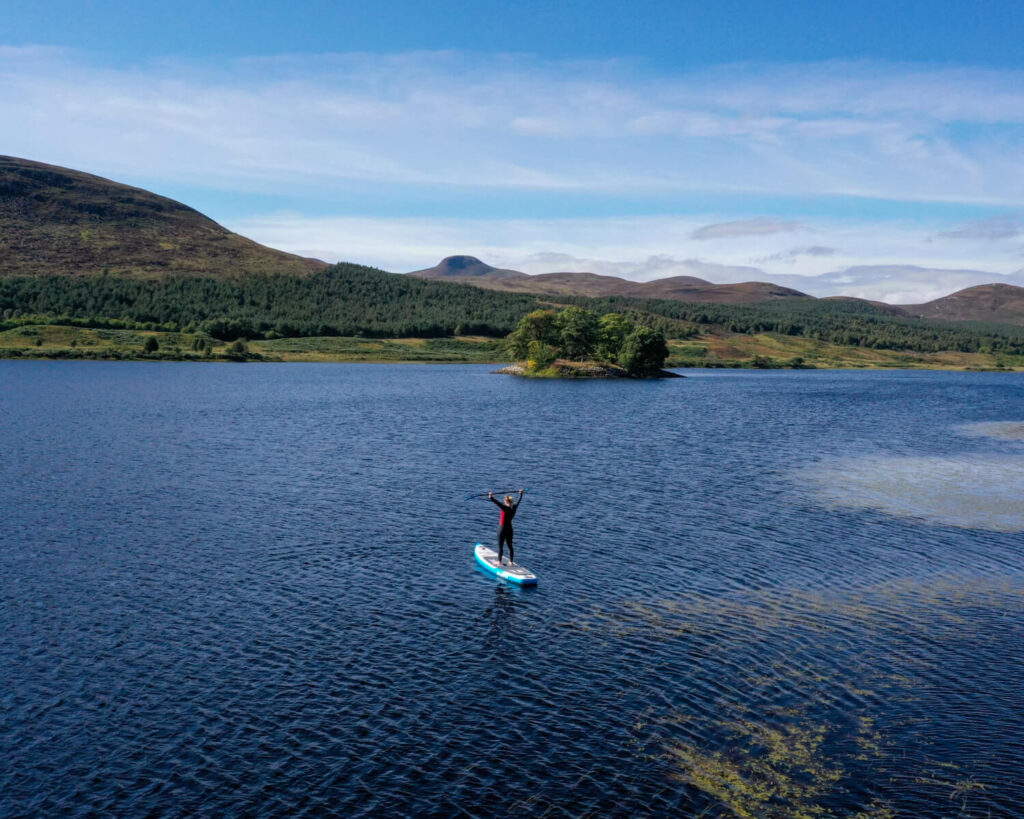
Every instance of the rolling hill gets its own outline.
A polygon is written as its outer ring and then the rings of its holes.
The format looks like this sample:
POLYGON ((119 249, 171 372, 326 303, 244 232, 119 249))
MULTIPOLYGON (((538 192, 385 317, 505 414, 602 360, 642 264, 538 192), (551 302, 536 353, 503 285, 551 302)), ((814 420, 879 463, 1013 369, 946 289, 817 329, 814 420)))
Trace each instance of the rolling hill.
MULTIPOLYGON (((268 248, 230 231, 189 206, 148 191, 75 170, 8 156, 0 156, 0 278, 43 276, 158 278, 166 276, 230 279, 277 274, 305 277, 326 268, 326 263, 268 248)), ((563 296, 597 298, 663 299, 692 303, 739 305, 772 302, 812 302, 816 299, 796 289, 762 281, 720 285, 695 276, 675 276, 641 283, 587 272, 560 272, 535 275, 494 267, 472 256, 456 255, 445 258, 436 266, 407 274, 414 278, 540 297, 563 296)), ((993 283, 968 288, 924 304, 891 306, 873 303, 895 315, 953 321, 981 321, 1024 325, 1024 287, 993 283)))
MULTIPOLYGON (((1024 352, 1023 332, 998 324, 1015 321, 1024 325, 1023 288, 1001 285, 977 286, 911 309, 846 298, 817 299, 791 288, 764 282, 718 285, 694 275, 677 276, 643 283, 589 273, 553 273, 536 276, 493 267, 472 256, 451 256, 435 267, 404 276, 349 263, 330 265, 269 249, 229 231, 192 208, 156 194, 77 171, 0 156, 0 334, 6 333, 8 354, 72 355, 73 344, 99 344, 101 334, 126 334, 165 333, 171 345, 202 345, 247 339, 282 345, 288 339, 348 337, 367 339, 478 337, 498 338, 510 332, 527 312, 554 304, 576 304, 599 313, 622 312, 675 340, 700 347, 704 336, 726 339, 774 334, 779 339, 801 339, 798 358, 818 344, 932 354, 943 351, 991 357, 983 363, 1011 367, 1024 352), (989 326, 962 323, 987 318, 989 326)), ((728 345, 714 354, 723 360, 740 358, 728 345)))
POLYGON ((566 295, 590 297, 619 296, 633 298, 671 299, 688 302, 734 304, 772 301, 782 299, 808 299, 812 297, 793 289, 762 282, 748 282, 736 284, 715 284, 693 276, 675 276, 647 282, 635 282, 616 277, 584 272, 564 272, 530 275, 517 271, 497 269, 472 256, 450 256, 434 267, 411 272, 407 274, 419 278, 463 283, 496 290, 544 295, 566 295))
POLYGON ((903 310, 908 314, 923 318, 950 321, 979 321, 1018 324, 1024 324, 1024 287, 997 283, 966 288, 950 295, 921 305, 903 305, 903 310))
POLYGON ((0 277, 51 275, 87 276, 104 274, 147 278, 169 275, 221 278, 241 275, 278 273, 307 275, 327 264, 271 249, 231 232, 187 205, 159 195, 82 172, 9 156, 0 156, 0 277))
POLYGON ((529 294, 545 297, 566 296, 596 298, 620 297, 639 299, 663 299, 691 303, 737 305, 776 302, 850 301, 870 305, 889 315, 950 321, 980 321, 994 323, 1024 325, 1024 287, 997 283, 969 287, 928 303, 893 305, 846 296, 835 296, 818 299, 794 289, 766 282, 753 281, 735 284, 718 284, 693 276, 675 276, 644 282, 635 282, 616 277, 585 272, 561 272, 531 275, 517 271, 494 268, 473 256, 449 256, 434 267, 408 273, 413 277, 466 284, 488 289, 529 294))

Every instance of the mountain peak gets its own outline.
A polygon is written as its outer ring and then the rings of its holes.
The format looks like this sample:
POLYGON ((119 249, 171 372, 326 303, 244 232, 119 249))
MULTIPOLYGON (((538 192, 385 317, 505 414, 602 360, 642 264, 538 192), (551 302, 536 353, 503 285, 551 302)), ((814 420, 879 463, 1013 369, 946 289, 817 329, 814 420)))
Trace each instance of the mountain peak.
POLYGON ((494 267, 483 262, 476 257, 469 255, 453 255, 444 258, 436 267, 449 271, 453 275, 482 275, 495 269, 494 267))
POLYGON ((443 258, 435 267, 414 271, 408 274, 419 278, 436 279, 452 278, 457 279, 493 278, 500 279, 526 277, 526 274, 516 271, 498 269, 471 255, 454 255, 443 258))

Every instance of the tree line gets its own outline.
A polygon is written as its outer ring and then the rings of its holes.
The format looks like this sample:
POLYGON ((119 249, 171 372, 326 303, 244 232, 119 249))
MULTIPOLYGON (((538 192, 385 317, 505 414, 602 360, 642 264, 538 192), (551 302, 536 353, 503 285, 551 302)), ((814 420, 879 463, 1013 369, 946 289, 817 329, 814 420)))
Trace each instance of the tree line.
POLYGON ((854 347, 928 353, 947 351, 982 353, 1024 354, 1024 327, 980 322, 947 322, 902 316, 868 302, 852 299, 789 300, 735 305, 678 302, 673 300, 609 297, 599 299, 571 300, 598 312, 627 311, 651 317, 648 323, 664 332, 668 338, 686 338, 703 329, 713 327, 740 334, 776 333, 854 347))
POLYGON ((60 276, 0 278, 0 313, 9 322, 25 314, 84 322, 90 326, 116 326, 173 331, 188 328, 201 331, 222 340, 315 336, 434 337, 457 335, 506 336, 524 314, 537 307, 537 301, 529 296, 493 292, 449 283, 425 281, 351 264, 338 264, 304 277, 284 275, 260 275, 231 280, 175 277, 148 279, 108 276, 80 277, 60 276))
POLYGON ((507 293, 458 284, 423 280, 343 262, 307 276, 261 275, 232 279, 170 277, 147 279, 104 275, 87 277, 57 276, 0 278, 0 330, 17 325, 30 316, 39 323, 70 323, 99 327, 201 332, 221 340, 314 336, 425 337, 481 335, 499 338, 512 333, 525 315, 542 308, 576 306, 600 317, 612 313, 670 339, 686 338, 714 328, 741 334, 778 333, 848 346, 920 352, 949 351, 1024 354, 1024 328, 973 322, 943 322, 905 317, 856 299, 798 300, 736 305, 680 302, 666 299, 552 297, 507 293))

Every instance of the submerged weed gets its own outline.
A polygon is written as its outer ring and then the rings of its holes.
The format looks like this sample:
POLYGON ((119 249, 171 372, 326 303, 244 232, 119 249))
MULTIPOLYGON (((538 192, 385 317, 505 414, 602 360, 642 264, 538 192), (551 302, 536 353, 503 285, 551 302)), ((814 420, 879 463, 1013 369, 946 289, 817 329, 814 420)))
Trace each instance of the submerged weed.
POLYGON ((819 801, 830 792, 844 775, 843 767, 825 757, 822 748, 827 732, 826 726, 803 723, 775 727, 747 720, 733 724, 728 751, 704 752, 692 743, 676 742, 668 747, 669 757, 678 765, 674 777, 704 792, 739 817, 754 819, 777 816, 798 818, 828 815, 819 801))

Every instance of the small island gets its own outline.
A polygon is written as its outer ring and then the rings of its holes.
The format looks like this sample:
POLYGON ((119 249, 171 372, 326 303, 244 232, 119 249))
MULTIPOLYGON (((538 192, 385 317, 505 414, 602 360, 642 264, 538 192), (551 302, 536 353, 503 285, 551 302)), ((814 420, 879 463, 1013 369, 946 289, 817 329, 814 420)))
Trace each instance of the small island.
POLYGON ((628 316, 618 313, 608 313, 599 317, 596 313, 576 306, 569 306, 560 311, 549 309, 536 310, 524 316, 506 341, 506 349, 517 362, 496 371, 497 373, 546 378, 647 378, 684 377, 663 369, 669 350, 664 334, 650 326, 637 324, 628 316))

